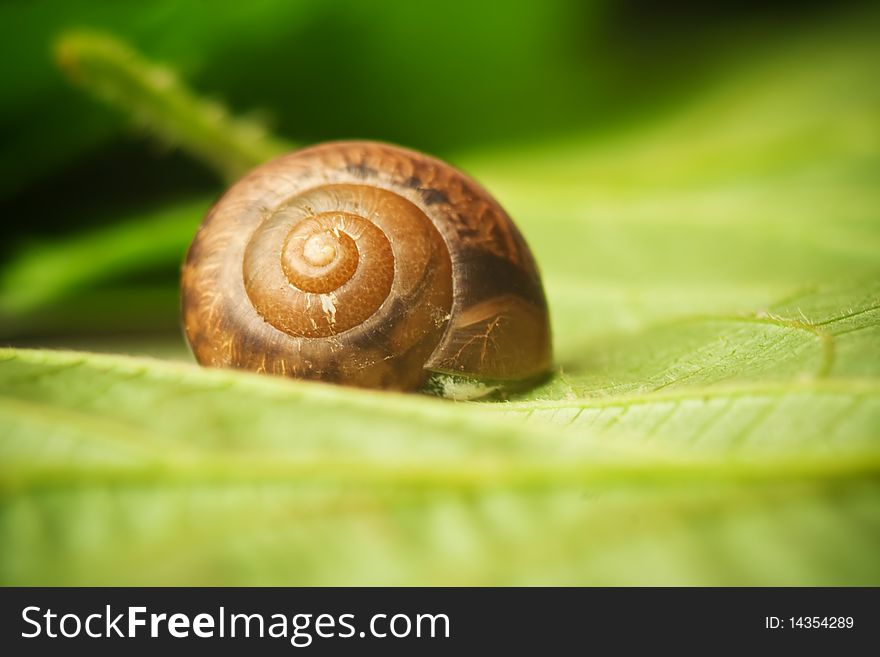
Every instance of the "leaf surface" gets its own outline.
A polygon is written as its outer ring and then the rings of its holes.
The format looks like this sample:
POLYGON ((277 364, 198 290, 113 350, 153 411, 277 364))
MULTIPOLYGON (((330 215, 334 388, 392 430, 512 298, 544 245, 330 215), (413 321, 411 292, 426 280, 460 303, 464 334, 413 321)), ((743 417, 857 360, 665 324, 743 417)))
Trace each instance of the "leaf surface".
POLYGON ((877 478, 880 473, 880 388, 874 380, 823 380, 784 386, 704 389, 550 406, 531 401, 530 422, 498 415, 522 412, 523 404, 464 404, 281 380, 144 359, 59 352, 7 350, 0 366, 2 582, 7 583, 136 583, 321 584, 336 583, 587 584, 864 583, 880 581, 875 555, 880 533, 877 478), (614 431, 590 414, 625 410, 614 431), (669 431, 649 429, 664 420, 669 431))

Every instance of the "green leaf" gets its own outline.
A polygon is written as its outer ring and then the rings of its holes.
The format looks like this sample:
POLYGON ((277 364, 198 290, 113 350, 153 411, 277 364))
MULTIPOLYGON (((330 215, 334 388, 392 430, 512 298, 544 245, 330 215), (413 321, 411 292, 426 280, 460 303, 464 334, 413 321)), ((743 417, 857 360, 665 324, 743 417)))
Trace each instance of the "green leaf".
MULTIPOLYGON (((60 321, 73 328, 70 317, 82 317, 93 330, 96 325, 127 328, 149 326, 137 308, 146 304, 133 302, 138 293, 130 288, 117 296, 114 302, 105 296, 97 295, 104 304, 88 304, 94 312, 84 314, 82 302, 58 316, 65 308, 60 305, 63 301, 116 278, 153 269, 159 264, 174 263, 174 269, 182 262, 185 247, 181 239, 184 234, 194 234, 199 221, 210 205, 209 199, 198 199, 169 208, 135 216, 110 227, 86 233, 65 241, 23 249, 0 274, 0 335, 21 333, 46 324, 55 328, 60 321)), ((174 275, 172 285, 163 288, 171 293, 172 309, 177 304, 176 279, 174 275)), ((162 312, 167 314, 168 307, 162 304, 162 312)), ((171 321, 176 322, 176 313, 171 316, 171 321)), ((147 290, 147 294, 155 296, 153 290, 147 290)))
MULTIPOLYGON (((686 377, 654 391, 621 385, 616 372, 600 390, 590 378, 569 387, 570 400, 464 404, 291 381, 149 360, 59 352, 5 350, 0 361, 0 450, 2 454, 0 532, 4 548, 0 578, 4 583, 467 584, 863 584, 880 582, 876 552, 880 544, 880 386, 878 379, 876 288, 852 287, 794 298, 774 309, 782 330, 808 334, 822 352, 826 338, 785 324, 784 309, 799 308, 827 331, 839 351, 860 350, 862 363, 835 363, 814 373, 809 349, 782 349, 762 332, 774 323, 744 323, 752 332, 720 337, 743 343, 729 358, 769 362, 768 369, 749 372, 735 386, 723 377, 686 377), (867 346, 850 341, 868 335, 867 346)), ((674 335, 667 335, 666 363, 659 355, 638 376, 658 383, 685 358, 723 373, 717 352, 697 347, 686 331, 676 349, 674 335)))
POLYGON ((841 284, 810 288, 753 313, 683 317, 654 325, 644 330, 585 341, 563 366, 564 374, 541 389, 530 391, 528 397, 534 399, 586 398, 673 390, 685 387, 705 387, 725 383, 806 380, 834 377, 872 377, 880 375, 880 274, 866 279, 854 279, 841 284))

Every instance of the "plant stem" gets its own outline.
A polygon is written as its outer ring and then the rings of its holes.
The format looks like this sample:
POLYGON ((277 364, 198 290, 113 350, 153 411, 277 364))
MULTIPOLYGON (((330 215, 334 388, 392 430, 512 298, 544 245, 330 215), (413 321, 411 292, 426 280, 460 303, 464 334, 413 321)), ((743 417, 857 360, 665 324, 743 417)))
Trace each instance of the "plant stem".
POLYGON ((257 121, 233 117, 220 103, 200 97, 183 83, 171 69, 148 60, 117 38, 102 33, 72 32, 64 35, 57 41, 55 50, 57 62, 68 77, 106 102, 120 109, 164 141, 178 146, 204 162, 228 181, 233 181, 255 166, 290 149, 294 146, 273 136, 257 121))

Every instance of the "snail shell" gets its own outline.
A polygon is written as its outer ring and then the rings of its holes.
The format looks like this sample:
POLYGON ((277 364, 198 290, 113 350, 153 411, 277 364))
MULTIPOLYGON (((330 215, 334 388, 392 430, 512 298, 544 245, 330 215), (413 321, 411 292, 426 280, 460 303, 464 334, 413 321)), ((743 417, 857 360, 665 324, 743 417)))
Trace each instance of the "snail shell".
POLYGON ((423 386, 431 373, 511 386, 546 374, 551 364, 550 332, 545 298, 533 256, 512 221, 491 196, 467 176, 439 160, 397 147, 373 142, 339 142, 314 146, 285 155, 258 167, 232 186, 207 214, 187 254, 182 276, 182 310, 184 329, 195 356, 201 364, 386 389, 411 390, 423 386))

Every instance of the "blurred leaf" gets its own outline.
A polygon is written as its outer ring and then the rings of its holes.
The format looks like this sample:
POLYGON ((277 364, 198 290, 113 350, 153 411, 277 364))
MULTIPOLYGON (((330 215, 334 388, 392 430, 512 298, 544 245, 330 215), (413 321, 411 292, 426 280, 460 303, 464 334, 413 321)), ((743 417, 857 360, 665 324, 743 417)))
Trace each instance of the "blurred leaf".
POLYGON ((876 21, 860 26, 814 32, 783 42, 777 49, 759 51, 759 61, 747 56, 686 107, 653 124, 597 140, 573 135, 553 145, 477 155, 466 165, 512 212, 537 256, 549 292, 557 350, 564 361, 577 357, 585 345, 612 335, 691 314, 731 314, 749 310, 815 283, 877 272, 880 249, 880 95, 874 82, 880 63, 880 40, 876 40, 876 21))
POLYGON ((880 582, 876 553, 880 545, 880 382, 880 289, 876 284, 824 290, 788 300, 758 318, 703 320, 711 330, 671 332, 631 360, 553 384, 560 398, 499 404, 460 404, 115 356, 6 350, 0 362, 0 490, 0 535, 4 549, 0 572, 3 583, 446 584, 867 584, 880 582))
MULTIPOLYGON (((600 139, 588 134, 532 147, 483 149, 455 160, 499 197, 525 233, 541 267, 550 300, 557 353, 564 364, 573 361, 589 342, 670 319, 696 313, 727 314, 752 309, 810 284, 875 271, 880 244, 880 98, 873 83, 880 57, 872 21, 849 22, 794 33, 785 41, 743 52, 716 81, 675 111, 600 139)), ((176 324, 175 274, 192 234, 194 217, 181 220, 176 230, 159 219, 158 231, 166 236, 151 254, 144 236, 154 218, 145 215, 142 227, 133 222, 112 230, 118 241, 133 241, 144 256, 124 261, 111 252, 85 247, 90 268, 119 275, 163 269, 169 273, 168 307, 156 310, 170 328, 176 324)), ((75 251, 76 243, 69 246, 46 246, 47 267, 40 266, 41 246, 11 261, 0 273, 0 298, 32 295, 18 270, 49 278, 66 276, 53 263, 56 251, 75 251)), ((88 329, 88 318, 41 313, 39 289, 79 290, 70 308, 90 303, 88 284, 76 288, 51 280, 37 284, 29 317, 11 316, 5 324, 39 328, 44 321, 75 320, 88 329)), ((58 309, 58 294, 42 303, 58 309)), ((128 328, 138 330, 141 322, 134 316, 128 328)), ((104 275, 91 278, 93 284, 107 281, 104 275)), ((105 326, 96 315, 93 331, 105 326)))
MULTIPOLYGON (((29 313, 38 309, 55 307, 65 297, 86 287, 134 272, 149 270, 157 264, 178 266, 182 261, 185 247, 181 239, 183 235, 192 235, 211 202, 207 199, 197 199, 174 207, 130 218, 113 226, 81 235, 76 238, 50 245, 40 245, 21 251, 0 276, 0 318, 5 318, 6 331, 13 331, 16 320, 25 321, 29 313)), ((107 311, 125 315, 127 304, 107 307, 107 311)), ((95 326, 102 318, 94 317, 95 326)))

